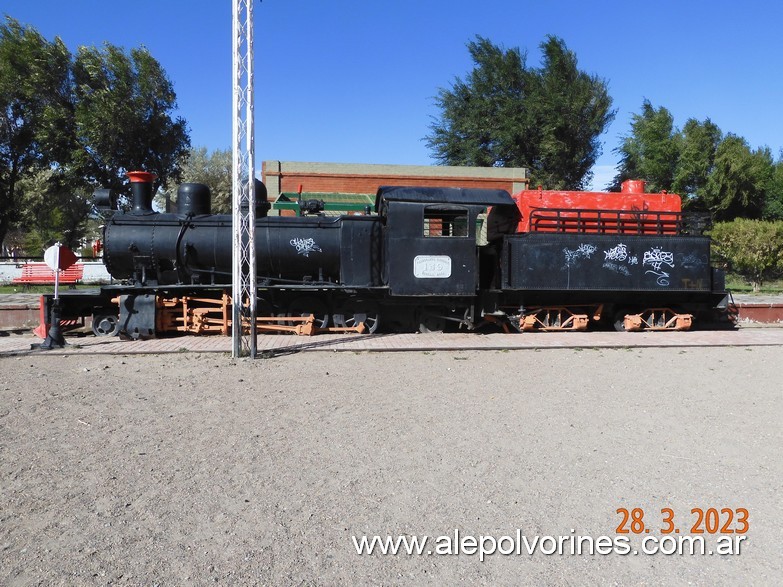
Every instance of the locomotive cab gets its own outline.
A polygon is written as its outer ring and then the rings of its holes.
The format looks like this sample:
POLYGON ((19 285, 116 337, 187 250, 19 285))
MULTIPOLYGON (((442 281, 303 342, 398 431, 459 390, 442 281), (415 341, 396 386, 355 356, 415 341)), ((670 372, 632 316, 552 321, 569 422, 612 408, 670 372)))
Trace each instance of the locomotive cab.
POLYGON ((513 201, 506 190, 416 187, 381 187, 377 193, 376 208, 384 220, 383 245, 384 270, 383 281, 388 284, 390 296, 475 296, 478 286, 479 264, 477 246, 477 225, 479 215, 491 206, 515 208, 513 201))

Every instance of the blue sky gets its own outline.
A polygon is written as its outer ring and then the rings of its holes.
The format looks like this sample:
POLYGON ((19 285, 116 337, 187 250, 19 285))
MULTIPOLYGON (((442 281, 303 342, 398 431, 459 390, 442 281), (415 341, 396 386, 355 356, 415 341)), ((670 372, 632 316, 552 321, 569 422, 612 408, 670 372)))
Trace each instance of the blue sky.
MULTIPOLYGON (((607 80, 618 116, 603 137, 604 148, 596 170, 596 187, 603 187, 613 174, 617 158, 613 152, 645 98, 672 111, 678 127, 690 117, 711 119, 724 131, 744 136, 753 148, 768 145, 776 155, 783 146, 783 79, 777 65, 783 55, 783 2, 753 1, 743 4, 721 0, 596 1, 498 0, 266 0, 255 3, 256 159, 397 164, 434 164, 423 140, 433 116, 439 115, 432 98, 473 66, 465 45, 478 34, 508 48, 517 46, 528 53, 528 64, 537 65, 540 57, 538 46, 547 34, 558 35, 577 55, 580 67, 607 80)), ((188 121, 193 145, 217 149, 231 146, 231 0, 152 1, 148 0, 2 0, 0 11, 38 29, 46 38, 61 37, 69 48, 108 42, 125 47, 146 46, 165 68, 177 91, 179 114, 188 121)))

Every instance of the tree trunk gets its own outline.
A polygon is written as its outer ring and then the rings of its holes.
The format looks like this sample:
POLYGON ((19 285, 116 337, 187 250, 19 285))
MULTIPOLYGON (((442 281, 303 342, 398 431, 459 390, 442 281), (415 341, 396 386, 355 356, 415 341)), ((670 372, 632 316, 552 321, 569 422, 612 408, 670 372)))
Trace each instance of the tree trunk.
POLYGON ((3 243, 8 231, 9 225, 10 224, 7 215, 3 214, 0 218, 0 250, 2 250, 3 243))

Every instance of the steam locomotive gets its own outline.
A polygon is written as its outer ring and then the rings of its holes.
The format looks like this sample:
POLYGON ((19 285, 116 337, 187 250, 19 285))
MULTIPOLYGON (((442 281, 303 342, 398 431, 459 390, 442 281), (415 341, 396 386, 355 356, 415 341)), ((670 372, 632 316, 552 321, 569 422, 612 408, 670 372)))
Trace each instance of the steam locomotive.
MULTIPOLYGON (((511 195, 505 190, 391 186, 378 188, 373 215, 326 216, 313 201, 296 217, 270 215, 265 189, 259 181, 256 191, 257 327, 260 331, 297 331, 304 316, 314 330, 399 331, 496 328, 507 330, 575 330, 604 326, 620 330, 681 329, 727 316, 728 300, 723 272, 710 266, 710 240, 685 221, 678 195, 645 193, 643 181, 626 182, 621 193, 526 191, 511 195)), ((105 212, 103 261, 116 283, 94 291, 62 293, 59 307, 63 319, 91 316, 94 334, 151 337, 173 332, 228 333, 231 327, 232 216, 212 213, 209 188, 192 182, 179 187, 176 213, 159 213, 152 210, 152 173, 130 172, 132 199, 130 211, 117 210, 107 189, 96 192, 96 205, 105 212)), ((44 297, 45 315, 49 317, 53 299, 44 297)))

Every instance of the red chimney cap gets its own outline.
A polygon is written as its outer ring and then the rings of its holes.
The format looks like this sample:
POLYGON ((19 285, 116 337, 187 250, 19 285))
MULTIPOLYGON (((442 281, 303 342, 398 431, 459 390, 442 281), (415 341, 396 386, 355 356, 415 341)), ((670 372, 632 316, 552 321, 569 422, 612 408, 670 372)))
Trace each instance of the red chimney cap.
POLYGON ((144 171, 130 171, 125 174, 129 177, 131 182, 152 183, 157 177, 157 175, 153 173, 144 171))

